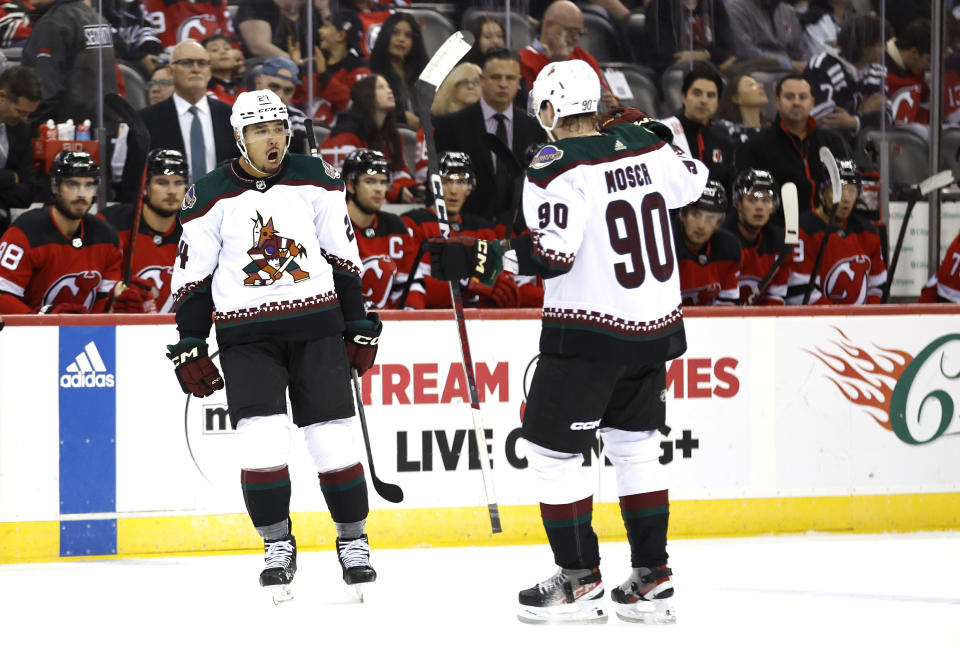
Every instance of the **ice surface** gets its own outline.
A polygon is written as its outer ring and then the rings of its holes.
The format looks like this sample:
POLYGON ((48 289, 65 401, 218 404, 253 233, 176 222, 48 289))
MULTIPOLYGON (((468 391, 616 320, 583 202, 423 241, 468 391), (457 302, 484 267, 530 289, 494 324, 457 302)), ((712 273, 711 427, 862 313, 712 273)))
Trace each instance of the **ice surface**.
MULTIPOLYGON (((366 604, 358 603, 352 589, 343 584, 334 551, 300 553, 294 600, 275 607, 257 584, 262 554, 0 565, 0 646, 131 646, 198 647, 377 646, 531 648, 642 646, 646 648, 788 646, 809 648, 910 646, 924 648, 960 646, 960 533, 864 535, 821 535, 672 541, 669 549, 675 576, 678 622, 675 626, 651 627, 620 622, 609 604, 607 626, 525 626, 515 619, 516 592, 550 575, 554 570, 547 546, 437 549, 376 550, 376 531, 372 528, 373 562, 380 580, 366 589, 366 604)), ((601 544, 606 589, 612 588, 628 575, 628 546, 624 543, 601 544)))

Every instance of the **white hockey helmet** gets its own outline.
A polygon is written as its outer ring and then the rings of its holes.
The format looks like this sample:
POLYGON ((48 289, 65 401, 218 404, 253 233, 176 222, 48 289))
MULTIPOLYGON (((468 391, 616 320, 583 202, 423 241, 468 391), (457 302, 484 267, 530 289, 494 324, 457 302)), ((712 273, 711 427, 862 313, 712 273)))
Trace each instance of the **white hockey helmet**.
POLYGON ((540 71, 529 94, 528 111, 548 133, 552 133, 560 118, 573 115, 597 113, 601 92, 599 77, 593 68, 584 61, 577 59, 550 63, 540 71), (554 112, 554 122, 548 125, 541 121, 540 112, 543 103, 548 101, 552 105, 554 112))
POLYGON ((236 143, 243 157, 253 166, 248 154, 243 130, 250 125, 264 122, 283 121, 286 134, 286 142, 283 155, 286 155, 291 139, 291 125, 289 119, 287 106, 283 102, 274 92, 268 89, 244 92, 238 95, 233 105, 230 122, 236 136, 236 143))

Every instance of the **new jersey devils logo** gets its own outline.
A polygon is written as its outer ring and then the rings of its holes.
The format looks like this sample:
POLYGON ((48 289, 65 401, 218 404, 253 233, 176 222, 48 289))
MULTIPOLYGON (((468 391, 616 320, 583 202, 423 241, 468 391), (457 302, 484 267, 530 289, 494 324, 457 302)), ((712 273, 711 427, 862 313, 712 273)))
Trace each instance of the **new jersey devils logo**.
POLYGON ((365 303, 377 308, 382 308, 386 306, 389 300, 397 271, 397 267, 394 261, 387 255, 377 255, 363 259, 362 292, 365 303))
POLYGON ((171 266, 147 266, 139 271, 137 276, 154 284, 156 293, 153 297, 155 301, 157 312, 164 313, 172 312, 173 300, 171 292, 171 283, 173 270, 171 266))
POLYGON ((42 302, 43 305, 73 304, 79 304, 85 307, 88 311, 91 310, 96 299, 96 292, 101 283, 102 277, 98 271, 92 270, 80 273, 64 275, 54 281, 44 294, 42 302))
POLYGON ((845 258, 839 261, 831 267, 825 278, 826 296, 835 303, 856 304, 866 303, 867 278, 871 265, 868 257, 863 254, 845 258))
POLYGON ((178 38, 177 42, 181 42, 187 38, 192 38, 198 41, 202 41, 205 37, 211 33, 207 26, 211 26, 215 32, 217 28, 216 21, 216 16, 209 14, 200 14, 202 15, 192 16, 184 20, 177 29, 178 38))

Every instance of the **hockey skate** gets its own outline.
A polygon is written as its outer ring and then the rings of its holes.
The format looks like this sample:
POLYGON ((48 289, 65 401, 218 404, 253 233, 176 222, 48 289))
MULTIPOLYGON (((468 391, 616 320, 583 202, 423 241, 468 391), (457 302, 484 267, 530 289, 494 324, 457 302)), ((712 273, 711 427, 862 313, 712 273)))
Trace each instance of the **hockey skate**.
POLYGON ((296 558, 297 552, 295 539, 292 534, 277 540, 265 540, 265 567, 260 576, 260 584, 271 596, 275 605, 293 598, 292 581, 296 571, 296 558))
POLYGON ((618 618, 626 622, 657 624, 669 624, 677 622, 672 600, 673 594, 672 571, 665 565, 653 569, 642 567, 633 569, 629 579, 611 591, 611 597, 616 604, 618 618))
POLYGON ((607 622, 608 617, 601 605, 604 592, 599 568, 591 570, 582 569, 576 570, 560 569, 554 576, 534 586, 519 593, 520 611, 517 618, 522 622, 532 624, 561 623, 582 623, 601 624, 607 622))
POLYGON ((367 535, 365 534, 355 539, 342 539, 338 537, 336 542, 338 558, 342 568, 343 581, 348 585, 353 585, 360 602, 364 602, 363 586, 376 580, 377 576, 376 572, 370 564, 370 548, 367 535))

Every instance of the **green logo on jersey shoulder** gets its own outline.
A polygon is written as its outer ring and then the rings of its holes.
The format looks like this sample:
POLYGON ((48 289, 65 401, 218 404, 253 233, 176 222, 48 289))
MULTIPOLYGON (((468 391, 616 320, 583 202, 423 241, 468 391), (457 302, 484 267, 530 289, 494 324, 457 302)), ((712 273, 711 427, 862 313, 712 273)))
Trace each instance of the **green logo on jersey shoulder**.
POLYGON ((197 185, 192 184, 185 194, 183 194, 183 201, 180 205, 180 209, 189 209, 197 204, 197 185))
POLYGON ((546 167, 556 161, 560 160, 564 154, 563 150, 548 144, 541 148, 530 164, 530 168, 535 169, 541 169, 546 167))

